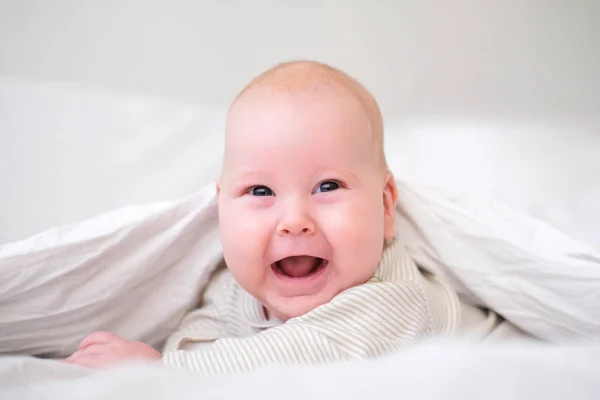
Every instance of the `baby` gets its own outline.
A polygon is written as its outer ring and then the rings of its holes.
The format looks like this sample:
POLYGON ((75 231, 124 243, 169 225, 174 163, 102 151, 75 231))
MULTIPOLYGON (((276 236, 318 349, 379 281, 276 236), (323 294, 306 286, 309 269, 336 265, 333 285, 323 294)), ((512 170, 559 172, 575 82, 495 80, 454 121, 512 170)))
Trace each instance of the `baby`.
POLYGON ((111 333, 99 332, 87 337, 67 362, 96 369, 132 359, 158 360, 167 366, 209 374, 248 371, 267 364, 284 363, 323 363, 381 356, 431 335, 453 334, 460 324, 460 305, 456 293, 440 278, 420 270, 394 238, 397 189, 384 155, 382 118, 376 101, 357 81, 329 66, 312 62, 293 62, 276 66, 251 82, 235 99, 228 114, 222 174, 218 183, 218 206, 225 265, 216 272, 203 296, 201 306, 185 317, 180 328, 167 342, 163 355, 144 343, 126 341, 111 333))

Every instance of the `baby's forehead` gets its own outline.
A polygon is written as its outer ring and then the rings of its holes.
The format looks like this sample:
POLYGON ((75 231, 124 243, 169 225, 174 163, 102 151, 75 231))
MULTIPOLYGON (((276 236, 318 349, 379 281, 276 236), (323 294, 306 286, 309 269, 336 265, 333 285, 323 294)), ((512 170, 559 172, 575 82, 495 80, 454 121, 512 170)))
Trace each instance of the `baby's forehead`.
POLYGON ((230 109, 227 126, 227 136, 236 135, 255 135, 261 131, 269 131, 275 135, 279 132, 286 134, 297 133, 326 135, 336 133, 344 133, 348 136, 358 136, 362 139, 373 139, 371 121, 360 103, 354 97, 336 87, 320 87, 316 89, 287 92, 268 87, 264 87, 249 93, 238 101, 236 105, 230 109), (305 127, 304 132, 299 128, 305 127))
MULTIPOLYGON (((229 172, 261 167, 278 169, 274 165, 291 165, 297 161, 301 166, 297 171, 317 168, 330 170, 351 169, 359 165, 371 164, 374 160, 373 155, 374 144, 372 132, 368 118, 360 113, 359 105, 347 109, 341 101, 341 108, 325 106, 312 100, 319 97, 312 94, 302 98, 295 94, 291 103, 287 106, 282 106, 277 102, 286 101, 279 97, 267 96, 260 105, 257 100, 249 99, 249 104, 239 111, 240 117, 234 117, 229 125, 225 149, 227 167, 229 172), (304 103, 308 107, 304 109, 299 103, 304 103)), ((322 99, 332 105, 339 100, 327 97, 322 99)))
MULTIPOLYGON (((241 150, 245 143, 251 142, 255 139, 270 140, 277 137, 278 132, 272 132, 271 136, 259 133, 260 138, 253 137, 256 132, 271 126, 273 122, 305 125, 306 120, 319 120, 322 124, 311 127, 313 132, 325 132, 324 136, 330 136, 326 125, 335 126, 345 125, 346 129, 338 131, 337 139, 346 135, 355 137, 354 143, 360 142, 364 149, 373 151, 384 166, 383 144, 381 116, 375 100, 358 82, 338 72, 308 64, 300 64, 266 73, 253 81, 236 97, 228 113, 226 129, 226 155, 235 148, 241 150)), ((338 146, 340 141, 332 138, 327 143, 338 146)), ((287 132, 289 129, 281 129, 279 132, 287 132)))

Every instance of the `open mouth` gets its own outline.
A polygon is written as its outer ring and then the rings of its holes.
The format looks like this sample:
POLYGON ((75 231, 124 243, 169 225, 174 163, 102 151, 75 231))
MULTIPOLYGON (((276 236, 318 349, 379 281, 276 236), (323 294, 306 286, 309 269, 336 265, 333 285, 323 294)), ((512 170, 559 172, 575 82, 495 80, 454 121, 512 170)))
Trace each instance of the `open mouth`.
POLYGON ((290 278, 300 279, 301 278, 307 278, 315 275, 321 271, 324 270, 328 263, 328 261, 321 258, 309 256, 293 256, 282 259, 273 264, 272 268, 276 274, 290 278))

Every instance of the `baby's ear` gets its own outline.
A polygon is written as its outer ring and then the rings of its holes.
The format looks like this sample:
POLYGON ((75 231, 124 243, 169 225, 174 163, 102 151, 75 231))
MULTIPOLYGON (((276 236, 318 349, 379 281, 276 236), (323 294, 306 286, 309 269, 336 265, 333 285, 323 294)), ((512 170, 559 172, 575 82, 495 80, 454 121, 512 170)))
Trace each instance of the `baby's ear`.
POLYGON ((389 170, 386 174, 385 185, 383 191, 384 219, 384 236, 385 240, 394 238, 395 232, 395 221, 397 196, 397 189, 394 177, 389 170))

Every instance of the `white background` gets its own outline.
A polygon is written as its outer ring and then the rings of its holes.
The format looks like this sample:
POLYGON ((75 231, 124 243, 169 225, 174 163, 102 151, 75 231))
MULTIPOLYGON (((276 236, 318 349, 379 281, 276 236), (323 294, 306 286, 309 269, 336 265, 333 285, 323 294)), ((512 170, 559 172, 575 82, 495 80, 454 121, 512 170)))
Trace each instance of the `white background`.
POLYGON ((64 1, 1 0, 0 13, 0 243, 23 238, 36 232, 135 202, 160 200, 188 194, 218 174, 222 114, 232 97, 249 79, 276 63, 293 59, 313 59, 337 66, 361 80, 380 101, 387 127, 387 148, 393 169, 400 178, 481 191, 499 198, 589 242, 600 241, 600 213, 590 214, 600 202, 600 2, 592 0, 488 0, 272 1, 261 0, 169 1, 64 1))
POLYGON ((132 90, 190 102, 226 107, 237 91, 251 78, 273 64, 290 59, 307 58, 327 62, 343 69, 365 83, 377 97, 388 119, 409 114, 487 114, 495 116, 551 116, 558 113, 570 116, 589 115, 597 110, 600 90, 600 41, 599 32, 600 4, 593 0, 463 0, 295 1, 189 0, 167 1, 145 0, 64 1, 3 0, 0 4, 0 73, 4 76, 26 76, 50 80, 76 82, 108 88, 132 90))

